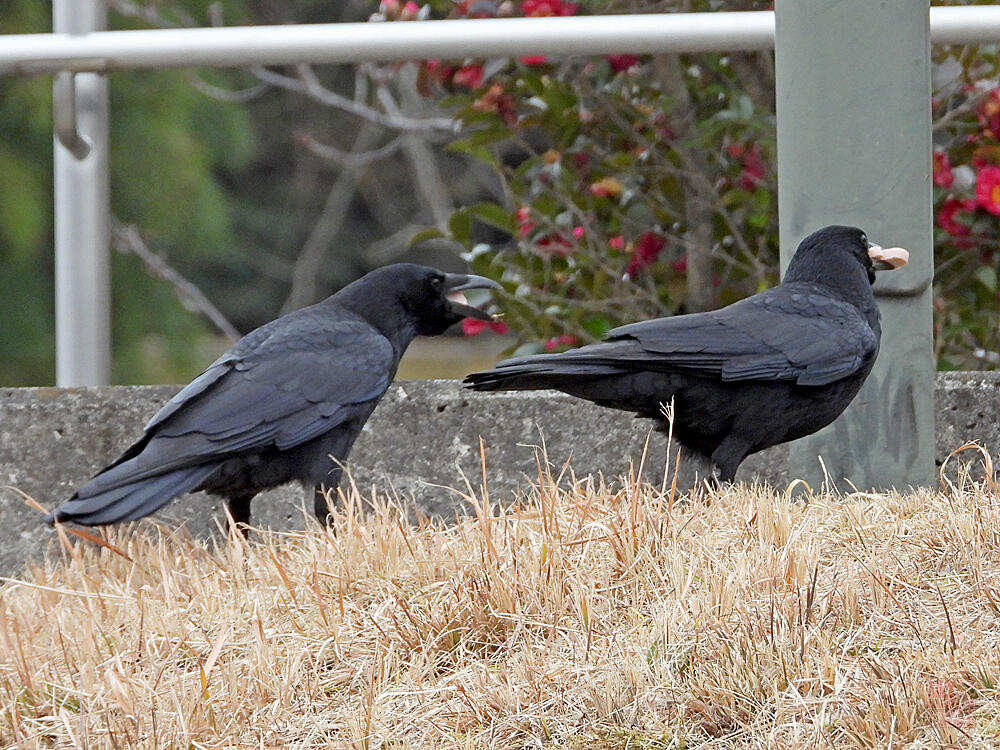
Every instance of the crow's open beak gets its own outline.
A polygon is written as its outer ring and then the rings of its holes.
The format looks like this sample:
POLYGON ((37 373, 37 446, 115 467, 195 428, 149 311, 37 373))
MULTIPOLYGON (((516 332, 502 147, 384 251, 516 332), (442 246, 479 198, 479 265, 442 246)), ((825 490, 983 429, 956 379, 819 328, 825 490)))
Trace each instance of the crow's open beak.
POLYGON ((454 314, 481 320, 493 320, 492 316, 484 311, 467 304, 467 300, 462 291, 470 289, 502 289, 501 285, 490 279, 481 276, 461 274, 445 274, 444 288, 449 307, 454 314))
POLYGON ((870 244, 868 250, 869 257, 872 259, 874 266, 877 271, 892 270, 899 268, 907 264, 909 257, 908 251, 900 247, 884 248, 876 244, 870 244))

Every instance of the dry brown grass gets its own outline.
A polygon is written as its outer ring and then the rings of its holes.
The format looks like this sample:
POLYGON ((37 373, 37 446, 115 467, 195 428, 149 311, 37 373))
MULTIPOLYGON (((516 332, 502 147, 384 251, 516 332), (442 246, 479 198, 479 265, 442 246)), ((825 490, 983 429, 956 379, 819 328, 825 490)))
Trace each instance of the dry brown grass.
POLYGON ((993 486, 967 484, 937 492, 816 496, 807 504, 763 488, 737 487, 684 499, 634 481, 603 484, 542 476, 535 491, 510 509, 493 509, 479 497, 479 516, 453 525, 407 525, 393 506, 379 498, 362 512, 356 490, 336 519, 335 531, 258 534, 252 544, 231 540, 213 547, 147 524, 141 533, 119 529, 106 536, 123 554, 75 540, 64 545, 63 555, 0 590, 0 745, 7 747, 109 747, 579 748, 584 750, 639 748, 992 747, 1000 745, 1000 505, 993 486))

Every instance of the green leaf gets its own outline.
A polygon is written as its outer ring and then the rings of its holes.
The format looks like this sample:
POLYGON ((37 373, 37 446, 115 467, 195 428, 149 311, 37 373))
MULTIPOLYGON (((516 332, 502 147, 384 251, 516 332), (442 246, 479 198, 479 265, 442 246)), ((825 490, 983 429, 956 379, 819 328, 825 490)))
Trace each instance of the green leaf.
POLYGON ((997 289, 998 278, 996 269, 991 266, 982 266, 973 273, 974 278, 982 284, 990 293, 995 293, 997 289))
POLYGON ((582 321, 582 327, 596 338, 601 338, 613 327, 613 323, 605 317, 601 316, 593 316, 582 321))
POLYGON ((409 238, 408 245, 410 247, 425 241, 432 239, 436 239, 445 237, 445 235, 442 231, 435 227, 430 227, 418 231, 409 238))
POLYGON ((506 232, 513 234, 516 228, 512 217, 509 211, 503 207, 495 203, 489 202, 483 202, 472 205, 469 209, 475 218, 486 224, 506 232))
POLYGON ((471 240, 472 220, 472 216, 468 208, 460 208, 451 215, 449 222, 449 230, 453 239, 464 245, 468 245, 471 240))
POLYGON ((510 131, 504 127, 491 127, 478 130, 462 140, 456 141, 449 145, 449 148, 459 150, 467 149, 472 147, 487 145, 508 139, 510 136, 510 131))
POLYGON ((447 145, 444 150, 466 154, 496 169, 499 165, 494 152, 484 145, 479 145, 473 144, 467 141, 461 141, 447 145))

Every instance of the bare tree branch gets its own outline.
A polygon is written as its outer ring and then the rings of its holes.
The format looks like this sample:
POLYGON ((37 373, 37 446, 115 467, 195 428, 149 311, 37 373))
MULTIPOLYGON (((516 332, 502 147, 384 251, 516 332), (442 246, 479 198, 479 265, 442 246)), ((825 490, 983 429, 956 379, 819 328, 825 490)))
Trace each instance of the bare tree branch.
MULTIPOLYGON (((250 70, 257 78, 276 87, 302 94, 320 103, 354 115, 370 122, 401 132, 419 132, 434 131, 455 132, 456 125, 453 118, 436 118, 416 119, 401 115, 391 116, 335 92, 321 85, 311 72, 307 73, 305 78, 295 78, 278 73, 263 67, 255 67, 250 70)), ((300 77, 309 66, 298 66, 300 77)))
POLYGON ((775 87, 773 57, 773 52, 736 52, 729 55, 731 67, 739 80, 742 90, 748 94, 758 108, 764 111, 775 112, 775 87))
POLYGON ((109 7, 123 16, 141 19, 153 26, 166 28, 189 27, 199 26, 194 18, 176 5, 169 6, 177 14, 179 20, 175 21, 166 17, 161 11, 159 4, 145 5, 129 0, 110 0, 109 7))
MULTIPOLYGON (((685 299, 685 312, 698 312, 713 309, 716 305, 716 294, 712 284, 713 262, 712 252, 713 236, 713 212, 715 193, 713 188, 710 195, 702 185, 690 185, 684 200, 684 243, 687 256, 687 283, 685 299)), ((673 144, 684 166, 692 172, 703 174, 708 171, 702 154, 695 148, 687 148, 681 144, 690 143, 695 134, 694 109, 686 85, 678 56, 662 54, 653 56, 653 69, 668 94, 676 103, 673 122, 676 132, 673 144)))
POLYGON ((368 245, 363 254, 365 260, 373 265, 382 265, 393 262, 405 249, 408 239, 424 227, 414 223, 408 223, 388 236, 375 241, 368 245))
MULTIPOLYGON (((404 148, 413 170, 418 194, 432 215, 435 225, 442 229, 446 227, 450 216, 454 209, 454 204, 443 180, 434 154, 425 139, 420 135, 411 132, 403 135, 404 148)), ((387 86, 379 84, 377 88, 377 98, 390 116, 399 117, 403 116, 398 105, 393 98, 387 86)), ((404 97, 409 89, 404 83, 404 97)))
POLYGON ((194 71, 188 71, 187 78, 190 85, 201 93, 213 99, 226 102, 237 103, 244 103, 257 98, 270 88, 269 84, 262 82, 255 85, 238 90, 231 90, 216 86, 207 82, 194 71))
POLYGON ((186 309, 205 316, 221 332, 234 342, 242 336, 221 311, 217 309, 198 287, 169 265, 164 258, 153 251, 147 246, 138 229, 132 225, 128 225, 113 219, 111 229, 112 246, 119 252, 134 255, 140 259, 151 276, 161 279, 171 284, 179 300, 186 309))
POLYGON ((399 150, 404 145, 402 136, 398 136, 382 147, 360 153, 346 152, 329 145, 319 143, 310 135, 305 135, 301 140, 302 145, 311 153, 325 160, 345 168, 358 169, 369 165, 374 162, 390 156, 399 150))
MULTIPOLYGON (((353 164, 346 163, 331 188, 319 218, 314 225, 295 263, 292 276, 292 286, 282 308, 284 313, 316 301, 317 276, 331 244, 340 232, 349 208, 351 199, 357 188, 359 168, 353 164)), ((370 148, 380 135, 382 129, 371 123, 366 123, 358 133, 352 152, 363 152, 370 148)))

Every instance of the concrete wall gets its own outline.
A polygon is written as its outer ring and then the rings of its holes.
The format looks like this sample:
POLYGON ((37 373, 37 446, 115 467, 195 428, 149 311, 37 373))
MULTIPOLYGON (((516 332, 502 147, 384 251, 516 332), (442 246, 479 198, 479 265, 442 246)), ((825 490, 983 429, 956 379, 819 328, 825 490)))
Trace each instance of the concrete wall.
MULTIPOLYGON (((401 381, 392 386, 355 445, 350 468, 363 492, 373 484, 413 498, 422 512, 449 517, 465 509, 459 493, 448 488, 466 489, 463 473, 478 493, 481 481, 479 439, 483 439, 491 499, 509 500, 514 490, 536 475, 536 447, 545 444, 549 463, 560 469, 567 460, 578 474, 601 472, 609 477, 628 472, 631 462, 638 464, 648 432, 647 422, 550 392, 481 394, 462 390, 456 381, 401 381)), ((140 435, 143 423, 177 390, 176 386, 115 387, 67 389, 45 388, 0 389, 0 575, 14 575, 28 559, 37 559, 53 539, 53 533, 13 488, 19 489, 50 510, 140 435)), ((937 379, 937 454, 939 462, 965 441, 975 439, 994 450, 1000 450, 1000 373, 941 373, 937 379)), ((307 521, 301 509, 311 499, 299 486, 289 486, 258 497, 254 504, 254 523, 281 528, 300 527, 307 521)), ((184 521, 198 534, 212 533, 222 512, 219 500, 200 494, 179 498, 157 515, 167 521, 184 521)), ((748 459, 741 468, 740 479, 761 476, 781 487, 788 483, 787 449, 780 446, 748 459)), ((664 475, 664 437, 652 435, 643 476, 657 482, 664 475)), ((691 462, 684 465, 684 483, 708 467, 691 462)))

